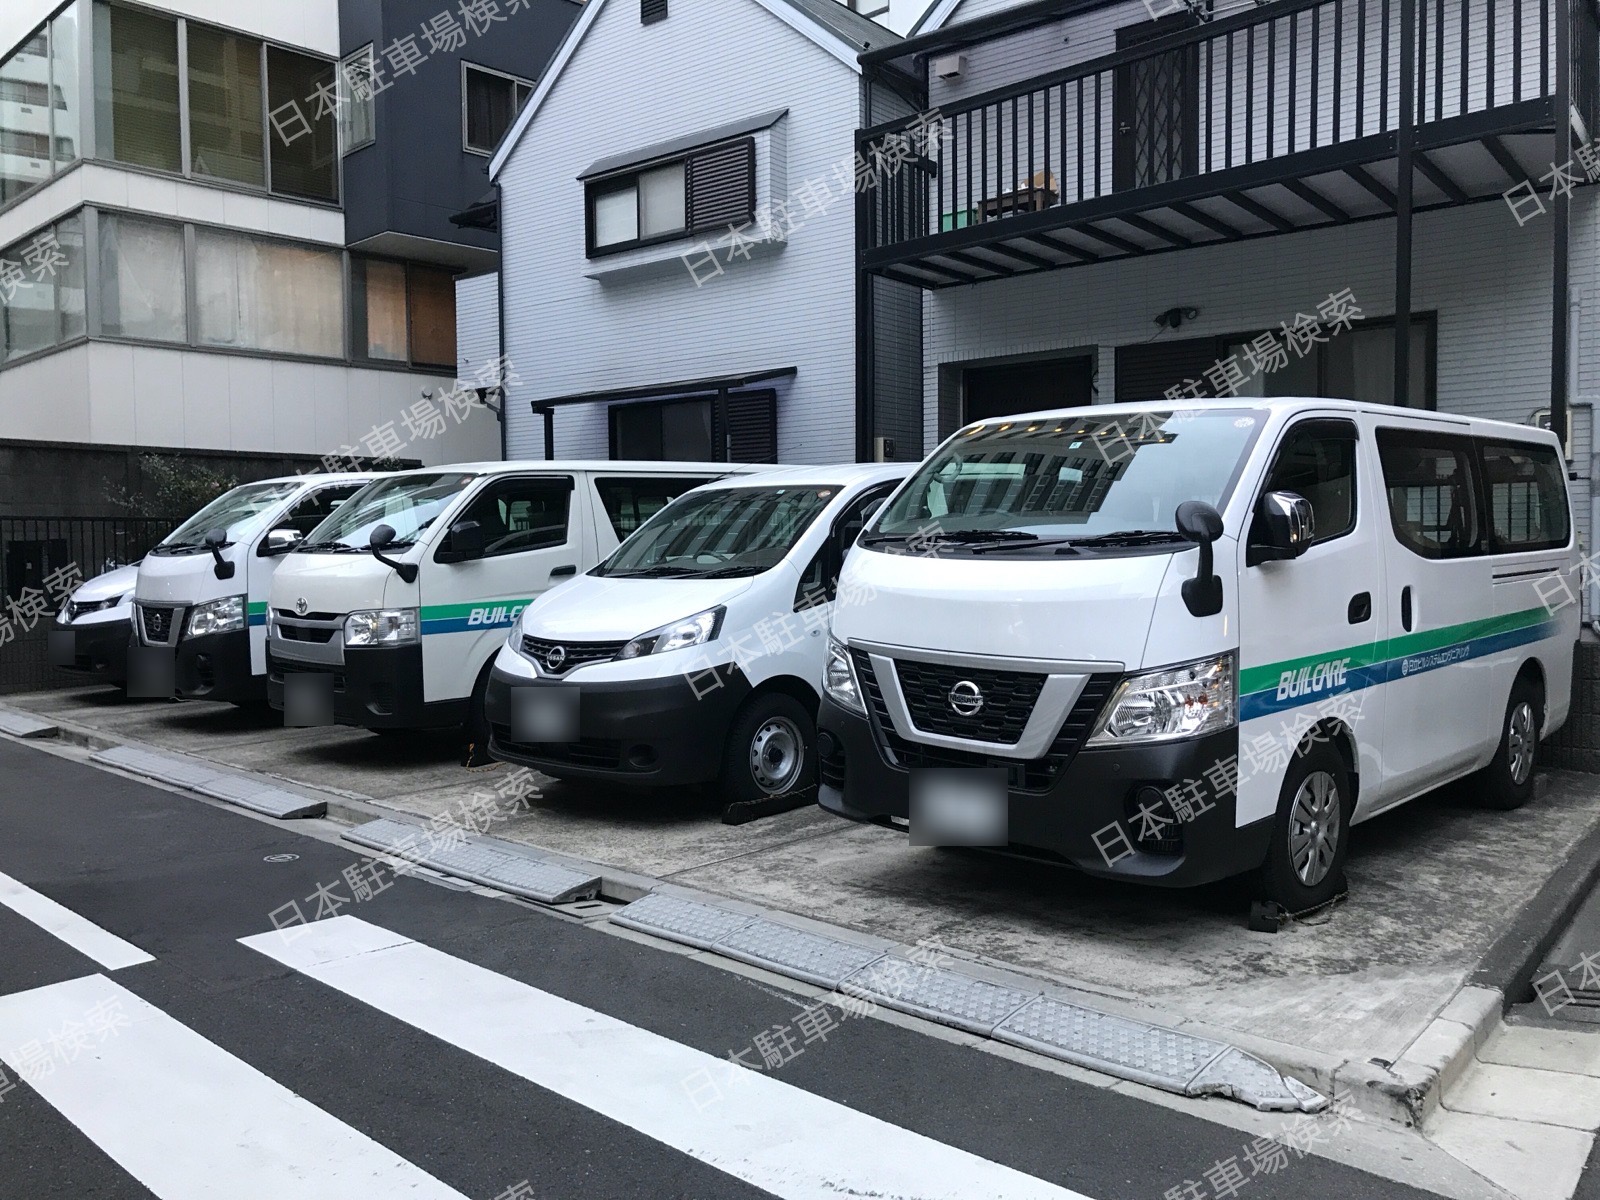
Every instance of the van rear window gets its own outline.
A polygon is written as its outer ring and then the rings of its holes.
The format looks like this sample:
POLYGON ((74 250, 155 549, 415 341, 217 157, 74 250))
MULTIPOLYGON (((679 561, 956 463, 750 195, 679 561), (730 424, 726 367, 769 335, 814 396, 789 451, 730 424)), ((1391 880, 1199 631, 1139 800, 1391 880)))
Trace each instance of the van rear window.
POLYGON ((1490 511, 1490 527, 1494 553, 1508 553, 1566 546, 1570 533, 1564 466, 1553 446, 1485 441, 1482 445, 1483 466, 1490 511))
POLYGON ((1418 431, 1379 428, 1376 435, 1393 530, 1398 541, 1418 556, 1433 559, 1468 557, 1482 553, 1482 524, 1477 495, 1473 446, 1469 438, 1418 431))

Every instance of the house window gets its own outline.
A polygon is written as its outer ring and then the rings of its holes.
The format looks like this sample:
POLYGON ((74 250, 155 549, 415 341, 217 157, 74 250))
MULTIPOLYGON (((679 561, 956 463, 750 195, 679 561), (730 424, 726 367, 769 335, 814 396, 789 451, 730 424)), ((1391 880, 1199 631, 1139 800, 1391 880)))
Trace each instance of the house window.
POLYGON ((318 104, 316 96, 336 94, 335 63, 272 46, 267 52, 269 117, 272 125, 270 162, 272 190, 294 196, 333 202, 338 200, 337 136, 332 105, 318 104))
POLYGON ((374 45, 368 44, 343 60, 339 67, 337 118, 341 154, 348 154, 375 141, 375 92, 373 86, 375 79, 374 45))
POLYGON ((592 257, 747 222, 753 216, 755 196, 755 155, 753 139, 747 138, 591 181, 588 186, 588 252, 592 257))
POLYGON ((261 42, 196 24, 188 28, 188 78, 192 173, 261 187, 265 185, 265 173, 261 42))
POLYGON ((353 354, 357 359, 454 370, 456 365, 456 335, 454 275, 441 268, 351 256, 351 321, 353 354))
POLYGON ((81 215, 73 214, 0 251, 0 276, 14 281, 12 286, 0 289, 0 363, 45 350, 85 335, 85 302, 84 233, 81 215))
POLYGON ((198 339, 201 345, 331 358, 343 358, 342 257, 339 251, 207 229, 197 229, 195 276, 198 339))
POLYGON ((97 3, 94 14, 96 133, 98 153, 117 162, 176 173, 183 170, 180 107, 179 36, 177 20, 154 13, 97 3))
MULTIPOLYGON (((1321 396, 1388 404, 1394 403, 1394 320, 1362 321, 1341 332, 1328 334, 1326 341, 1311 344, 1302 356, 1289 352, 1287 363, 1274 371, 1255 371, 1236 394, 1255 396, 1321 396)), ((1435 405, 1433 374, 1436 321, 1433 315, 1412 317, 1409 342, 1411 406, 1432 409, 1435 405)), ((1239 364, 1248 364, 1246 349, 1250 338, 1230 339, 1221 357, 1236 355, 1239 364)))
POLYGON ((99 217, 100 311, 101 332, 108 337, 180 343, 187 341, 187 320, 184 234, 180 225, 105 212, 99 217))
POLYGON ((765 390, 728 396, 726 405, 727 429, 717 431, 715 398, 708 396, 682 400, 614 405, 609 409, 611 458, 624 460, 768 462, 777 462, 776 392, 765 390))
POLYGON ((489 155, 493 153, 523 105, 532 94, 534 85, 529 81, 463 62, 463 147, 470 153, 489 155))

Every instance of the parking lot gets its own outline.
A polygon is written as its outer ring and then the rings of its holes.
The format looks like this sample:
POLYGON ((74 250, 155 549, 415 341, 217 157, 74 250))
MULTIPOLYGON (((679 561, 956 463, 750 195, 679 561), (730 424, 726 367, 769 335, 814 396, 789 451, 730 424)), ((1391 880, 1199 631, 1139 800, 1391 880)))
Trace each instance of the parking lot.
MULTIPOLYGON (((1449 1001, 1495 939, 1600 818, 1600 793, 1589 776, 1554 772, 1537 800, 1521 811, 1500 814, 1478 806, 1468 786, 1451 787, 1359 827, 1351 847, 1347 901, 1274 935, 1246 929, 1249 888, 1234 882, 1182 893, 1114 884, 1035 864, 968 853, 911 848, 899 832, 845 823, 811 806, 737 827, 722 825, 714 798, 689 790, 654 794, 545 780, 526 808, 496 825, 493 834, 595 863, 909 943, 932 938, 959 955, 1024 972, 1146 1010, 1148 1019, 1201 1025, 1224 1037, 1277 1044, 1281 1062, 1393 1061, 1449 1001)), ((85 732, 181 751, 425 818, 452 810, 509 770, 464 771, 450 738, 384 737, 345 728, 283 730, 275 713, 199 703, 130 702, 110 690, 80 689, 7 697, 7 703, 85 732)))

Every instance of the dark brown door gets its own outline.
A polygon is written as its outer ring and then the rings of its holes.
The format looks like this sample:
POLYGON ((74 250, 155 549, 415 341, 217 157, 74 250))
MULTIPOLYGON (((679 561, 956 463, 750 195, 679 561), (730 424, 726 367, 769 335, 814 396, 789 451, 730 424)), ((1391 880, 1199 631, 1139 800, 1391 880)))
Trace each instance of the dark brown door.
POLYGON ((1093 403, 1093 361, 1088 356, 1027 362, 966 369, 964 373, 964 422, 988 420, 1020 413, 1049 409, 1084 406, 1093 403))
MULTIPOLYGON (((1116 70, 1114 98, 1113 189, 1120 191, 1166 183, 1198 172, 1199 119, 1199 62, 1197 45, 1191 45, 1124 64, 1116 70)), ((1195 17, 1185 13, 1120 29, 1116 38, 1119 51, 1195 25, 1195 17)))

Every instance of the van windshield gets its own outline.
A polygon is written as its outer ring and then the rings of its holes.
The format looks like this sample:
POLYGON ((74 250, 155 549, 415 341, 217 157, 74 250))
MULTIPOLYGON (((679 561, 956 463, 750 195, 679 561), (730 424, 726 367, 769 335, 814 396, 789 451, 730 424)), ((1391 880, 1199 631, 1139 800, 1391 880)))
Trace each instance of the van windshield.
POLYGON ((394 548, 411 544, 478 476, 470 473, 444 472, 435 474, 395 476, 370 483, 344 503, 313 530, 295 552, 335 552, 367 549, 373 529, 386 524, 395 530, 394 548))
POLYGON ((718 578, 756 575, 777 565, 838 493, 837 487, 821 486, 728 488, 687 494, 661 509, 590 573, 625 578, 718 578))
POLYGON ((203 549, 208 532, 219 528, 226 530, 226 542, 236 541, 257 518, 295 493, 303 485, 299 480, 273 483, 247 484, 229 491, 206 506, 187 520, 150 552, 154 555, 183 554, 203 549))
POLYGON ((1185 539, 1175 531, 1175 508, 1185 500, 1201 500, 1221 509, 1265 416, 1257 410, 1212 408, 1109 414, 1078 413, 1049 419, 977 424, 964 431, 922 466, 892 501, 860 544, 886 551, 927 552, 931 547, 975 554, 1027 552, 1046 546, 1060 552, 1166 546, 1185 539))

